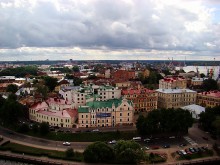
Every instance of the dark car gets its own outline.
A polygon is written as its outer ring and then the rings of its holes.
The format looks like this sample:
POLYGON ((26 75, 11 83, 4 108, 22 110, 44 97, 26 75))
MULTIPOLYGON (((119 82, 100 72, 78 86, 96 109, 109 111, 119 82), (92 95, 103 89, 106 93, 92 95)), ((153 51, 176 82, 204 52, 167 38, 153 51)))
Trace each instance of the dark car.
POLYGON ((170 148, 170 145, 169 144, 165 144, 164 146, 163 144, 163 148, 170 148))
POLYGON ((186 143, 183 143, 178 146, 183 147, 187 145, 186 143))

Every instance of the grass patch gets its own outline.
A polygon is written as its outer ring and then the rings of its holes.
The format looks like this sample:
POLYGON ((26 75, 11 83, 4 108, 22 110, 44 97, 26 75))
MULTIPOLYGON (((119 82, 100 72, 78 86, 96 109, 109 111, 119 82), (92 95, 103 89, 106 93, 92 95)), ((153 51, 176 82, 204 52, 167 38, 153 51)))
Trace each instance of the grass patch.
POLYGON ((133 137, 138 136, 137 132, 135 131, 123 132, 118 131, 114 132, 92 132, 76 133, 72 133, 54 132, 50 132, 46 135, 42 136, 41 134, 37 133, 29 132, 28 135, 42 138, 59 141, 66 141, 83 142, 87 142, 104 141, 102 142, 113 140, 113 139, 117 140, 121 139, 126 140, 131 140, 133 137))
POLYGON ((15 153, 25 154, 29 155, 40 156, 46 156, 52 158, 59 159, 72 160, 77 161, 81 161, 83 160, 83 156, 82 153, 76 152, 75 151, 74 157, 66 157, 66 156, 65 152, 52 150, 48 150, 37 148, 27 146, 18 144, 16 143, 9 143, 3 146, 0 146, 0 150, 8 150, 15 153))

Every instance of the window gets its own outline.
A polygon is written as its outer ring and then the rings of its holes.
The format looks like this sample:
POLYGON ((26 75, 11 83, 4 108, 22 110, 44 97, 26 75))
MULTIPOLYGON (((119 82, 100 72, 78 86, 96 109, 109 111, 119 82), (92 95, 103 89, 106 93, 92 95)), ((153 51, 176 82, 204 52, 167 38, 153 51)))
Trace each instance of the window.
POLYGON ((122 113, 120 113, 120 116, 122 116, 122 113))
POLYGON ((128 115, 129 117, 129 112, 128 115))
POLYGON ((82 117, 83 119, 83 114, 82 117))
POLYGON ((86 115, 86 118, 88 118, 88 115, 86 115))
POLYGON ((129 122, 129 117, 128 120, 129 122))
POLYGON ((120 122, 122 122, 122 119, 120 119, 120 122))

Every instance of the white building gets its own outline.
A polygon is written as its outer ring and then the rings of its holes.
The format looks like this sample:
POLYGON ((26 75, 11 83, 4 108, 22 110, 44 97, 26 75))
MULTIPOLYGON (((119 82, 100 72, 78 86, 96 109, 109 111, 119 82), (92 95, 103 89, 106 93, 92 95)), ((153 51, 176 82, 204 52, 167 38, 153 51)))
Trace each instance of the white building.
POLYGON ((203 112, 205 112, 205 108, 201 106, 194 104, 190 105, 186 106, 180 108, 186 110, 187 110, 191 113, 193 118, 195 119, 199 119, 199 114, 203 112))
POLYGON ((86 104, 86 102, 93 101, 95 97, 97 101, 105 101, 111 99, 119 99, 121 96, 121 90, 112 86, 106 85, 100 86, 92 84, 91 84, 87 86, 67 87, 66 87, 59 91, 59 93, 65 100, 72 101, 74 106, 74 108, 78 108, 78 107, 86 104))

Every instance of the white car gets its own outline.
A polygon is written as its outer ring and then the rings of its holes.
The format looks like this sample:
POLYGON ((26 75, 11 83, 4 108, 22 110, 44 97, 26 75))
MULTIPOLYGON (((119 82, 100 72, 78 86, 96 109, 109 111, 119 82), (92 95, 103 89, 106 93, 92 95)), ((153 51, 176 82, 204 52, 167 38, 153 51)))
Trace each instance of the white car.
POLYGON ((71 144, 70 142, 63 142, 63 145, 68 146, 72 145, 71 144))
POLYGON ((187 154, 184 150, 180 150, 180 151, 183 155, 187 155, 187 154))
POLYGON ((116 140, 112 140, 112 141, 107 142, 110 144, 116 144, 117 141, 116 140))
POLYGON ((93 132, 100 132, 99 129, 95 129, 93 130, 91 131, 93 132))

